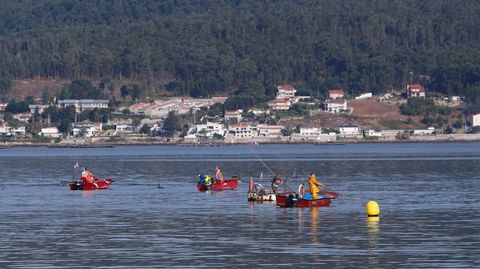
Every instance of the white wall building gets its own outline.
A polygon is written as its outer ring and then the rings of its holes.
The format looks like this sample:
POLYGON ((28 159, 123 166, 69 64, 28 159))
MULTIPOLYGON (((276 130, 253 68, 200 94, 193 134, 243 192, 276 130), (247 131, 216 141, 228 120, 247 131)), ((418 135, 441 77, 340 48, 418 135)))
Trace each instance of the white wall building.
POLYGON ((325 111, 332 113, 338 113, 347 112, 348 110, 347 103, 345 99, 330 99, 325 102, 325 111))
POLYGON ((365 129, 364 132, 364 136, 367 137, 382 137, 383 135, 382 130, 370 129, 365 129))
POLYGON ((292 102, 288 99, 276 99, 269 102, 268 101, 268 106, 273 110, 281 111, 284 110, 288 110, 292 104, 292 102))
POLYGON ((358 95, 360 96, 355 97, 356 100, 367 99, 372 98, 373 96, 373 95, 370 91, 369 93, 365 93, 358 95))
POLYGON ((257 128, 257 134, 258 136, 271 137, 273 136, 278 137, 276 136, 281 136, 282 134, 281 130, 284 129, 284 126, 274 125, 258 124, 256 130, 257 128))
POLYGON ((33 104, 35 105, 29 105, 30 112, 33 114, 34 114, 36 109, 38 108, 38 112, 41 114, 42 113, 51 106, 49 105, 37 105, 33 104))
POLYGON ((470 116, 470 121, 472 125, 472 127, 480 126, 480 113, 475 113, 470 116))
POLYGON ((250 138, 258 136, 258 134, 257 127, 250 124, 250 123, 243 122, 234 125, 229 129, 229 133, 233 135, 236 138, 250 138))
POLYGON ((321 133, 321 128, 313 127, 301 127, 299 130, 299 135, 304 136, 319 136, 321 133))
POLYGON ((360 134, 359 129, 359 127, 354 125, 347 125, 339 127, 339 131, 340 135, 345 136, 349 136, 358 135, 360 134))
POLYGON ((57 138, 62 136, 62 135, 59 131, 57 127, 48 127, 46 128, 42 128, 40 134, 41 136, 48 137, 57 138))
POLYGON ((116 125, 116 129, 115 130, 114 135, 123 134, 129 134, 137 132, 138 128, 139 127, 135 125, 123 124, 118 124, 120 125, 116 125))
POLYGON ((106 109, 108 108, 109 100, 104 99, 100 100, 92 99, 87 99, 75 100, 69 99, 67 100, 60 100, 58 101, 58 105, 60 108, 64 108, 70 106, 74 106, 76 110, 77 113, 81 112, 85 110, 91 110, 96 108, 101 109, 106 109))
POLYGON ((226 110, 224 115, 224 119, 227 121, 232 119, 236 119, 237 121, 241 121, 243 117, 242 118, 242 114, 243 110, 239 109, 237 110, 226 110))
POLYGON ((426 129, 417 129, 413 130, 413 135, 432 135, 435 131, 434 127, 429 127, 426 129))
POLYGON ((219 135, 224 136, 226 131, 223 124, 220 123, 208 122, 205 124, 197 124, 196 126, 196 130, 197 136, 204 136, 207 138, 213 138, 215 134, 219 135))
POLYGON ((253 109, 249 109, 248 112, 250 112, 257 116, 260 115, 268 115, 270 114, 270 110, 267 110, 259 108, 251 108, 253 109))

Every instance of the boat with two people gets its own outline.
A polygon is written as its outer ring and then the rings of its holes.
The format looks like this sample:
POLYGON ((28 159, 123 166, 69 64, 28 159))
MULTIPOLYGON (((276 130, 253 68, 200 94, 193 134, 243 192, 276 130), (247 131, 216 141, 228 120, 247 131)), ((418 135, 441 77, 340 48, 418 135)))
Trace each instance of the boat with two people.
POLYGON ((253 202, 261 202, 276 201, 276 194, 279 190, 279 188, 285 183, 282 179, 282 175, 279 173, 275 174, 271 182, 270 189, 266 189, 262 184, 254 182, 253 178, 250 178, 249 185, 249 190, 247 194, 247 200, 253 202))
POLYGON ((239 176, 234 176, 230 178, 226 179, 223 175, 219 167, 216 165, 215 174, 215 178, 207 174, 203 174, 199 175, 199 179, 197 183, 197 189, 200 191, 206 191, 210 190, 215 191, 228 190, 237 189, 239 181, 239 176))
MULTIPOLYGON (((98 178, 89 170, 85 167, 82 167, 83 170, 80 177, 80 180, 69 183, 69 186, 70 190, 81 190, 86 191, 99 190, 108 189, 114 180, 114 178, 98 178)), ((79 163, 77 162, 74 166, 74 175, 75 173, 75 168, 79 168, 79 163)))
MULTIPOLYGON (((276 200, 277 206, 282 207, 318 207, 329 206, 333 200, 339 196, 339 193, 333 191, 327 190, 322 190, 318 187, 324 187, 324 185, 316 180, 314 172, 309 175, 309 190, 305 192, 304 186, 304 182, 300 184, 296 192, 290 189, 289 191, 277 192, 276 196, 276 200)), ((289 188, 286 184, 285 186, 289 188)))

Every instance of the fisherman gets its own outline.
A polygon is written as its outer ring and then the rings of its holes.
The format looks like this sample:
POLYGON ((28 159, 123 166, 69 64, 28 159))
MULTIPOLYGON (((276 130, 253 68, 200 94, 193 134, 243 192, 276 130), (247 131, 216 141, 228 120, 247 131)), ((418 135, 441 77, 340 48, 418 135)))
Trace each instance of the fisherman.
POLYGON ((213 180, 211 176, 210 175, 206 175, 204 180, 205 184, 205 186, 209 187, 213 184, 213 180))
POLYGON ((92 172, 91 172, 85 167, 83 167, 83 171, 81 175, 81 179, 84 184, 87 183, 94 183, 95 179, 95 178, 92 172))
POLYGON ((272 180, 271 187, 273 192, 276 193, 279 187, 282 183, 281 174, 276 174, 272 180))
POLYGON ((217 166, 216 165, 215 174, 216 180, 220 182, 218 183, 223 183, 225 179, 219 167, 217 166))
POLYGON ((309 176, 309 188, 310 192, 312 195, 313 199, 317 199, 319 191, 320 191, 318 187, 320 186, 324 186, 323 184, 317 181, 314 173, 310 173, 309 176))

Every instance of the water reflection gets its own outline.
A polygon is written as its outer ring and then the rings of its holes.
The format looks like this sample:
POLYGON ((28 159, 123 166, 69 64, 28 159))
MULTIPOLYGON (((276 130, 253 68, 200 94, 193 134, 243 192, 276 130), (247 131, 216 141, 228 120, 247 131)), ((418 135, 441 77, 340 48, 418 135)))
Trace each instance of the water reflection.
POLYGON ((380 262, 379 257, 379 253, 378 248, 380 233, 380 227, 379 223, 380 221, 380 217, 378 216, 370 216, 372 217, 367 217, 367 230, 369 255, 368 258, 368 263, 372 269, 373 268, 378 267, 380 262))
POLYGON ((310 230, 311 234, 312 244, 317 245, 320 243, 319 237, 318 235, 318 231, 320 223, 320 209, 317 207, 314 207, 310 208, 310 215, 311 219, 310 224, 310 230))

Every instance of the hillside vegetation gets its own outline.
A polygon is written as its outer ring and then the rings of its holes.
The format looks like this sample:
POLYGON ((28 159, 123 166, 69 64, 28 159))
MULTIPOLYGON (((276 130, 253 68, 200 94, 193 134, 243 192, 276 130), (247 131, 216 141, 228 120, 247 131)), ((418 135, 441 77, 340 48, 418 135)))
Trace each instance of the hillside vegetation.
POLYGON ((402 87, 409 81, 422 83, 429 91, 466 95, 472 100, 480 102, 480 13, 480 2, 475 0, 456 1, 446 0, 339 0, 335 1, 305 0, 204 0, 102 0, 88 1, 66 0, 2 0, 0 4, 0 79, 27 79, 36 77, 67 79, 85 78, 92 80, 127 79, 147 85, 160 81, 165 89, 180 95, 205 96, 247 89, 239 94, 251 94, 282 82, 294 83, 299 89, 315 94, 322 93, 328 88, 341 87, 352 93, 367 91, 380 92, 402 87))

